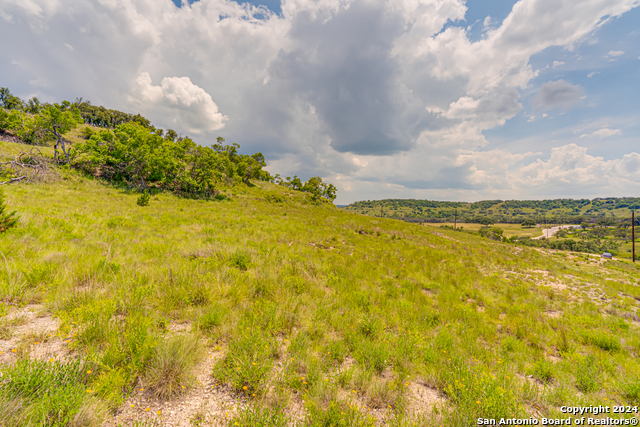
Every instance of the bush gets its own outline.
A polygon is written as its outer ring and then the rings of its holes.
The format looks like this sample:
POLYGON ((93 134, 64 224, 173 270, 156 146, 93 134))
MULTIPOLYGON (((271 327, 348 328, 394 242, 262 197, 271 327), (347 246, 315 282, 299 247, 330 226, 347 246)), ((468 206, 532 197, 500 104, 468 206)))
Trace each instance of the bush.
POLYGON ((137 204, 140 206, 148 206, 150 201, 150 196, 148 190, 145 190, 142 195, 141 194, 137 200, 137 204))
POLYGON ((8 212, 6 204, 4 202, 4 195, 0 192, 0 233, 4 233, 9 229, 16 226, 18 222, 18 218, 15 211, 13 212, 8 212))

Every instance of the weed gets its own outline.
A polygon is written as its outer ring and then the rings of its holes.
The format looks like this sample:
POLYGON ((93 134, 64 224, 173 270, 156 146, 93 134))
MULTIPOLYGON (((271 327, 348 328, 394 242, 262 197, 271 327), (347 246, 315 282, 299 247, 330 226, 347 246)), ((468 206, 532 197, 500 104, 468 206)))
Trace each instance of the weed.
POLYGON ((512 384, 496 376, 487 370, 479 367, 469 366, 460 360, 454 360, 446 371, 443 390, 456 405, 456 410, 446 415, 446 425, 461 426, 471 425, 478 418, 493 418, 497 419, 518 416, 522 411, 514 394, 512 384))
POLYGON ((636 380, 623 383, 620 388, 620 394, 625 397, 630 404, 635 405, 640 405, 640 379, 636 379, 636 380))
POLYGON ((219 327, 222 323, 223 316, 222 312, 219 308, 215 307, 210 307, 205 310, 198 320, 197 324, 199 329, 204 331, 211 332, 214 328, 219 327))
POLYGON ((545 359, 541 359, 533 364, 532 373, 535 378, 544 383, 549 383, 553 381, 554 375, 554 365, 550 362, 545 359))
POLYGON ((575 369, 576 387, 581 391, 585 393, 596 391, 600 389, 599 380, 600 369, 594 356, 590 355, 585 357, 580 357, 576 360, 575 369))
POLYGON ((227 354, 214 368, 213 376, 219 380, 230 384, 234 390, 249 396, 259 395, 265 392, 264 385, 268 378, 268 374, 271 370, 273 357, 277 354, 277 343, 273 338, 254 328, 247 331, 243 331, 229 344, 227 354))
POLYGON ((331 401, 328 405, 324 406, 311 402, 307 403, 308 416, 307 421, 307 426, 310 427, 372 427, 376 425, 376 420, 372 417, 363 414, 351 405, 341 402, 331 401))
POLYGON ((235 267, 241 270, 246 270, 249 266, 251 262, 251 255, 246 252, 237 250, 239 251, 234 252, 230 257, 230 264, 235 267))

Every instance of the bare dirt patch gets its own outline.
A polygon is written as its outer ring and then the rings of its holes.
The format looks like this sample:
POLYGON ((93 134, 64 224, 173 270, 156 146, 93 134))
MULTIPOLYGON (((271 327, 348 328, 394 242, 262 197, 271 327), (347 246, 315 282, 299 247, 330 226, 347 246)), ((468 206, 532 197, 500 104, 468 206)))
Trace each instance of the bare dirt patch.
POLYGON ((29 305, 10 311, 2 320, 5 333, 0 341, 0 363, 7 364, 14 363, 19 356, 40 360, 57 359, 67 359, 70 353, 68 347, 71 338, 65 340, 56 335, 60 325, 59 320, 47 314, 42 314, 40 305, 29 305))
POLYGON ((172 427, 190 427, 197 424, 209 426, 227 426, 229 420, 237 413, 239 408, 243 408, 247 404, 226 387, 216 383, 211 375, 212 368, 222 355, 221 352, 209 352, 202 363, 197 366, 193 374, 197 382, 193 388, 183 395, 173 400, 165 401, 151 397, 145 390, 138 388, 133 395, 129 397, 118 414, 103 424, 103 427, 113 427, 135 425, 135 423, 146 422, 152 425, 172 427))
POLYGON ((446 403, 446 399, 435 389, 423 381, 418 380, 410 383, 408 387, 407 405, 406 412, 409 415, 415 418, 422 418, 431 417, 434 409, 442 409, 446 403))

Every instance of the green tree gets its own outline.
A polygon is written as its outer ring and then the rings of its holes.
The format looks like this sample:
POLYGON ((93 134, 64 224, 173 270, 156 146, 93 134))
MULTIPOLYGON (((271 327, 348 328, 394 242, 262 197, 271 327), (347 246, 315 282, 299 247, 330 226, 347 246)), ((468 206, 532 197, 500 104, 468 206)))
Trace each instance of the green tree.
POLYGON ((336 187, 331 184, 322 182, 322 178, 316 176, 311 178, 303 185, 302 190, 303 191, 310 193, 315 201, 319 201, 323 199, 323 198, 332 202, 335 200, 337 191, 336 187))
POLYGON ((65 142, 62 136, 79 125, 82 121, 80 113, 76 106, 64 100, 62 104, 55 104, 44 107, 40 115, 38 115, 36 120, 37 126, 43 129, 48 133, 53 136, 56 141, 54 148, 54 161, 57 160, 58 150, 59 146, 62 150, 68 164, 70 160, 70 154, 66 147, 65 142))
POLYGON ((536 224, 537 223, 533 220, 531 219, 527 219, 521 223, 522 227, 530 228, 535 226, 536 224))
POLYGON ((2 108, 9 109, 22 110, 24 106, 23 101, 19 98, 11 94, 8 88, 4 87, 0 87, 0 107, 2 108))
POLYGON ((16 226, 18 221, 18 218, 15 211, 13 212, 8 212, 7 207, 4 200, 4 196, 2 192, 0 192, 0 233, 4 233, 9 229, 16 226))

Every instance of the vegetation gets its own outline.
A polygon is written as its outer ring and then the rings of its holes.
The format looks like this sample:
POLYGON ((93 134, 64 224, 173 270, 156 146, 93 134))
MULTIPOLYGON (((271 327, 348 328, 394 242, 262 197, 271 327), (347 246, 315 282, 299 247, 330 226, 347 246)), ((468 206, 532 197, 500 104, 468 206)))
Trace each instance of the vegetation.
POLYGON ((415 222, 453 222, 455 214, 459 222, 484 224, 488 219, 494 223, 522 224, 525 220, 529 224, 570 224, 593 223, 602 219, 610 219, 618 222, 630 219, 631 211, 640 209, 640 198, 627 198, 597 198, 592 200, 584 199, 527 200, 514 200, 504 201, 498 200, 474 202, 444 202, 424 200, 398 199, 355 202, 343 208, 348 211, 373 216, 402 219, 415 222))
MULTIPOLYGON (((57 104, 40 104, 37 98, 26 103, 11 94, 7 88, 0 88, 0 127, 0 131, 10 131, 23 142, 46 146, 50 141, 54 141, 54 162, 66 164, 87 174, 117 183, 123 183, 142 192, 151 188, 170 191, 182 196, 205 198, 215 197, 220 194, 218 187, 230 186, 239 181, 248 184, 255 179, 275 182, 292 189, 309 193, 314 202, 333 201, 336 197, 336 189, 332 184, 324 183, 320 177, 312 177, 304 183, 297 177, 282 179, 277 174, 274 178, 264 169, 266 162, 261 152, 250 155, 240 154, 238 144, 224 145, 225 140, 221 137, 210 147, 199 145, 188 137, 180 137, 171 129, 166 132, 151 125, 149 121, 140 116, 91 106, 90 102, 79 99, 73 104, 67 101, 57 104), (83 129, 81 139, 68 148, 64 136, 83 122, 107 128, 97 131, 88 126, 83 129), (64 160, 57 159, 59 147, 64 155, 64 160)), ((5 167, 5 174, 11 174, 5 167)))
POLYGON ((18 218, 15 211, 11 212, 7 212, 7 206, 4 199, 4 195, 0 191, 0 233, 4 233, 11 228, 16 226, 18 222, 18 218))
MULTIPOLYGON (((217 407, 212 416, 194 412, 191 424, 345 426, 470 426, 478 418, 561 417, 561 405, 636 405, 640 394, 639 330, 640 268, 628 261, 602 260, 584 255, 513 246, 506 241, 504 230, 496 225, 478 228, 490 238, 388 219, 354 215, 326 203, 336 192, 319 180, 303 183, 297 177, 266 179, 258 167, 249 172, 241 166, 262 163, 258 156, 249 159, 221 141, 207 150, 182 138, 167 138, 131 120, 112 129, 95 129, 91 136, 72 142, 68 161, 59 158, 58 180, 7 186, 5 192, 21 218, 0 239, 5 271, 0 276, 0 327, 1 347, 0 425, 96 425, 134 406, 135 425, 160 425, 166 405, 214 390, 204 401, 217 407), (54 317, 59 321, 55 331, 33 335, 20 332, 54 317), (19 311, 26 306, 40 310, 38 322, 22 326, 19 311), (153 202, 143 209, 136 204, 145 188, 153 202), (57 345, 56 355, 42 357, 42 344, 57 345), (201 149, 212 167, 202 166, 192 153, 201 149), (195 378, 204 371, 206 385, 195 378)), ((23 144, 0 142, 0 152, 12 156, 24 149, 23 144)), ((589 227, 588 232, 611 227, 603 223, 589 227)), ((53 158, 52 147, 42 150, 53 158)))

